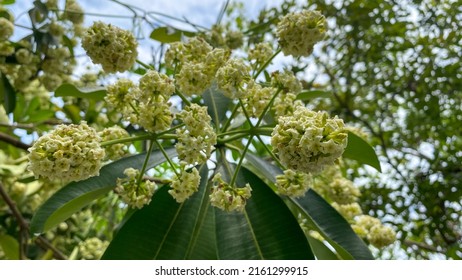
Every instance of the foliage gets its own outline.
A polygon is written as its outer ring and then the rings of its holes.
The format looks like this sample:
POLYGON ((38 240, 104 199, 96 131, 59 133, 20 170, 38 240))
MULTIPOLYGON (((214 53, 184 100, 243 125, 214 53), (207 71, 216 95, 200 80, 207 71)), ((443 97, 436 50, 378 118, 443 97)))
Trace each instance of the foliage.
MULTIPOLYGON (((174 19, 185 24, 188 28, 163 23, 148 15, 174 18, 113 1, 134 13, 133 20, 148 23, 150 37, 160 46, 153 62, 135 61, 138 45, 132 32, 98 21, 85 31, 81 27, 84 12, 74 0, 68 0, 63 8, 52 1, 36 1, 30 12, 31 34, 20 40, 0 42, 7 52, 0 54, 2 100, 1 131, 0 236, 1 258, 146 259, 373 259, 370 248, 387 246, 394 241, 394 230, 372 216, 382 215, 370 207, 385 200, 374 200, 370 192, 376 184, 384 184, 377 173, 371 174, 368 165, 391 176, 400 168, 394 162, 413 141, 393 130, 403 141, 400 145, 379 128, 392 123, 389 119, 377 120, 377 112, 400 115, 399 101, 380 109, 382 100, 372 104, 366 102, 372 93, 393 99, 388 94, 398 82, 384 61, 389 56, 377 55, 386 47, 360 53, 368 35, 374 44, 379 44, 379 31, 372 26, 384 27, 383 23, 353 17, 368 9, 378 17, 380 4, 393 11, 385 2, 371 3, 371 7, 348 1, 344 3, 317 3, 306 9, 287 0, 281 7, 262 11, 258 19, 248 21, 237 7, 226 2, 214 25, 206 28, 182 19, 174 19), (73 79, 76 49, 81 40, 91 61, 103 65, 106 74, 90 72, 73 79), (317 80, 300 82, 301 72, 312 61, 329 77, 322 87, 317 80), (350 121, 368 129, 385 161, 380 162, 362 130, 349 126, 350 121), (279 66, 274 60, 288 53, 292 68, 279 66), (78 133, 70 133, 82 126, 93 147, 89 149, 78 133), (52 175, 34 172, 33 161, 41 169, 51 170, 52 175), (362 179, 368 182, 361 191, 353 179, 362 179), (63 170, 71 170, 74 176, 59 176, 63 170), (355 59, 366 59, 364 67, 357 66, 355 59), (83 166, 76 153, 89 159, 83 166), (362 10, 354 13, 339 13, 343 9, 362 10), (31 149, 25 135, 34 137, 31 149), (315 34, 307 42, 302 34, 315 34), (308 23, 292 25, 294 21, 308 23)), ((398 22, 391 36, 398 38, 408 29, 398 22)), ((407 240, 402 226, 395 227, 403 241, 407 240)), ((396 49, 390 50, 395 56, 404 59, 396 49)), ((0 17, 8 18, 7 6, 0 17)))

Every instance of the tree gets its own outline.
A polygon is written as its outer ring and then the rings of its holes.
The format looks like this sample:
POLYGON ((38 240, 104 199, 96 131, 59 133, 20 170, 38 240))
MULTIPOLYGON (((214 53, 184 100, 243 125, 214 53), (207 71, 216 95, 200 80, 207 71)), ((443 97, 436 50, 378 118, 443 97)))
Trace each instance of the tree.
MULTIPOLYGON (((262 13, 259 22, 246 20, 226 2, 214 26, 203 28, 184 20, 193 29, 185 30, 169 25, 154 28, 149 36, 161 44, 152 63, 138 61, 138 42, 132 32, 98 20, 83 31, 83 11, 76 1, 67 0, 63 10, 55 1, 37 2, 29 12, 32 24, 30 35, 17 42, 7 40, 13 31, 3 34, 2 95, 5 113, 1 138, 5 149, 0 190, 3 199, 0 242, 5 258, 53 258, 156 259, 354 259, 368 259, 373 257, 366 243, 381 248, 394 242, 395 232, 377 219, 363 214, 358 202, 359 190, 346 175, 360 175, 362 163, 381 169, 374 151, 358 130, 345 125, 342 119, 307 107, 316 105, 314 98, 325 95, 308 82, 302 84, 295 75, 300 67, 270 71, 268 67, 279 53, 296 58, 312 55, 314 45, 325 38, 327 20, 318 10, 297 8, 289 1, 281 9, 262 13), (78 39, 89 57, 104 70, 101 76, 85 74, 77 80, 71 78, 78 39), (19 127, 36 136, 30 148, 18 134, 19 127), (133 76, 121 76, 117 74, 131 72, 133 76), (53 100, 46 95, 48 91, 53 92, 53 100)), ((114 0, 131 11, 135 18, 151 23, 150 13, 114 0)), ((13 19, 5 8, 1 24, 9 28, 13 19)), ((343 98, 336 87, 331 87, 336 100, 343 98)))

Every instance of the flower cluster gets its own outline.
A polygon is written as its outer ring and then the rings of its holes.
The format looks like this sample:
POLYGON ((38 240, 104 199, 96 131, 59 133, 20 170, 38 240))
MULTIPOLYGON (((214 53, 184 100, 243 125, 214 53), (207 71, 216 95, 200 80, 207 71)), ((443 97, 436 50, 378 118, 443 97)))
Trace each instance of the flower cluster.
POLYGON ((84 12, 81 6, 74 0, 66 0, 65 8, 63 16, 63 18, 68 20, 75 24, 82 24, 84 20, 84 12))
MULTIPOLYGON (((118 143, 103 147, 105 150, 105 160, 116 160, 128 154, 128 146, 123 143, 118 143)), ((128 132, 122 128, 118 126, 114 126, 112 127, 106 128, 98 133, 101 138, 101 142, 107 141, 121 139, 129 136, 128 132)))
POLYGON ((366 215, 361 215, 356 218, 356 222, 352 227, 354 230, 360 237, 367 238, 370 244, 378 248, 382 248, 391 244, 396 240, 396 234, 394 230, 390 227, 383 225, 379 219, 366 215))
POLYGON ((249 84, 248 89, 248 93, 246 97, 243 101, 245 108, 246 112, 252 117, 259 118, 269 103, 272 97, 275 93, 275 89, 272 87, 264 87, 254 82, 249 84))
POLYGON ((179 176, 175 174, 172 180, 171 188, 168 192, 178 203, 182 203, 186 200, 196 192, 198 191, 199 184, 201 179, 198 170, 194 167, 190 170, 186 170, 186 166, 184 163, 181 167, 181 173, 179 176))
POLYGON ((270 44, 266 42, 262 42, 255 45, 254 48, 250 49, 248 53, 248 60, 253 62, 252 63, 254 69, 255 69, 262 66, 270 59, 273 54, 273 50, 270 44))
POLYGON ((337 203, 342 205, 354 203, 360 195, 359 189, 354 185, 352 181, 342 177, 337 178, 331 178, 331 183, 330 183, 327 191, 330 198, 337 203))
POLYGON ((81 256, 81 259, 88 260, 95 260, 100 259, 109 244, 109 242, 107 241, 103 241, 96 237, 93 237, 81 242, 78 247, 79 248, 79 252, 81 256))
POLYGON ((215 132, 210 123, 211 119, 207 112, 207 107, 200 106, 196 104, 192 104, 184 108, 184 110, 177 114, 177 118, 183 121, 186 126, 177 129, 178 141, 176 145, 176 151, 177 149, 179 159, 189 164, 200 164, 204 163, 209 159, 217 140, 215 132))
POLYGON ((296 171, 315 174, 320 172, 324 167, 332 165, 342 155, 347 143, 347 133, 344 132, 344 127, 343 120, 336 118, 329 118, 326 112, 315 112, 303 107, 298 107, 292 116, 279 117, 277 124, 272 133, 271 142, 274 151, 285 166, 296 171))
POLYGON ((137 208, 141 209, 145 205, 149 203, 154 192, 157 186, 156 186, 155 182, 151 182, 150 180, 140 180, 140 171, 136 169, 132 168, 127 168, 124 172, 125 178, 117 178, 116 188, 114 190, 122 199, 126 204, 133 208, 137 208))
POLYGON ((8 38, 12 36, 14 31, 14 27, 13 23, 9 20, 3 17, 0 17, 0 41, 4 41, 8 40, 8 38))
POLYGON ((336 202, 333 202, 332 205, 347 221, 353 221, 354 217, 358 216, 362 214, 362 210, 360 205, 356 202, 345 204, 340 204, 336 202))
POLYGON ((247 86, 251 81, 250 70, 251 70, 250 66, 246 65, 242 59, 238 59, 232 58, 224 65, 218 70, 216 76, 218 87, 222 90, 224 95, 232 99, 239 98, 243 98, 247 96, 247 86))
POLYGON ((82 39, 82 46, 94 63, 101 64, 104 70, 109 73, 123 72, 131 68, 135 62, 138 54, 137 49, 138 43, 132 33, 112 25, 97 21, 91 27, 87 29, 82 39))
POLYGON ((101 139, 96 131, 84 122, 78 125, 73 124, 69 125, 60 125, 54 130, 38 139, 28 151, 30 152, 28 156, 30 164, 28 169, 34 173, 36 177, 42 177, 51 180, 78 181, 86 179, 90 177, 98 175, 105 155, 104 149, 100 145, 101 139))
POLYGON ((173 119, 172 113, 170 111, 170 104, 168 101, 174 90, 173 80, 166 75, 153 70, 150 70, 140 78, 138 86, 128 79, 120 79, 114 84, 109 86, 107 92, 105 99, 108 104, 114 111, 122 113, 124 119, 145 128, 146 130, 154 133, 163 131, 169 128, 173 119))
POLYGON ((287 195, 293 197, 298 197, 303 196, 310 187, 312 179, 312 175, 300 172, 296 172, 290 169, 285 170, 283 175, 276 175, 276 183, 279 193, 283 195, 287 195))
POLYGON ((194 94, 201 95, 205 90, 211 86, 217 71, 229 58, 230 52, 220 49, 213 49, 203 38, 194 37, 187 43, 173 43, 170 47, 165 56, 165 62, 168 67, 176 68, 179 72, 176 76, 176 83, 180 91, 185 95, 190 96, 194 94))
POLYGON ((278 24, 276 32, 277 32, 278 41, 284 55, 303 56, 307 56, 312 53, 314 45, 325 37, 327 23, 325 17, 318 11, 305 10, 297 13, 289 13, 282 18, 278 24))
POLYGON ((244 211, 247 199, 251 198, 251 192, 252 190, 249 184, 242 188, 235 188, 231 186, 222 180, 220 173, 217 173, 213 179, 214 185, 211 190, 210 201, 212 206, 216 207, 228 212, 235 211, 241 212, 244 211))

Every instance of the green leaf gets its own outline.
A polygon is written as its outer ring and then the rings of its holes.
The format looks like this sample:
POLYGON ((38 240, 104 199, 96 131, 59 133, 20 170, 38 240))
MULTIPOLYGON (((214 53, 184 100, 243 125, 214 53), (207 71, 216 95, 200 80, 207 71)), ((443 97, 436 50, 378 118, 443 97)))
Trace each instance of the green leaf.
POLYGON ((2 249, 4 253, 6 258, 10 260, 19 260, 19 244, 17 240, 13 237, 9 235, 6 235, 0 234, 0 246, 2 249))
POLYGON ((160 27, 153 30, 150 35, 150 38, 154 40, 158 41, 162 43, 170 43, 174 42, 181 41, 182 37, 185 36, 190 37, 192 37, 196 34, 194 32, 186 31, 169 27, 160 27))
MULTIPOLYGON (((31 221, 30 229, 32 233, 37 234, 49 230, 71 216, 74 213, 111 190, 115 187, 116 180, 120 177, 124 177, 123 173, 126 168, 130 167, 137 168, 141 168, 145 159, 146 153, 136 155, 127 157, 104 166, 100 171, 100 175, 96 177, 92 177, 83 181, 73 182, 65 186, 48 199, 36 212, 31 221)), ((151 153, 147 167, 151 168, 165 161, 163 154, 157 150, 151 153)), ((173 147, 165 150, 169 156, 175 155, 176 151, 173 147)))
MULTIPOLYGON (((296 200, 289 197, 286 201, 290 207, 294 206, 303 214, 304 214, 310 223, 310 226, 317 230, 336 250, 339 255, 344 259, 371 259, 373 257, 365 243, 354 233, 347 221, 321 197, 313 190, 309 190, 305 196, 296 200)), ((246 153, 246 158, 249 164, 259 171, 260 174, 275 183, 275 176, 281 174, 282 170, 270 163, 250 153, 246 153)))
POLYGON ((256 169, 257 173, 257 175, 261 175, 260 178, 262 178, 269 179, 271 182, 276 183, 276 178, 274 178, 278 175, 283 174, 283 172, 280 168, 261 158, 251 153, 246 153, 245 157, 248 162, 252 167, 256 169))
POLYGON ((331 92, 328 92, 319 90, 315 90, 313 91, 305 91, 301 92, 297 95, 297 99, 305 101, 314 99, 315 98, 329 98, 332 96, 331 92))
POLYGON ((0 4, 5 5, 10 5, 15 3, 15 0, 1 0, 0 3, 0 4))
POLYGON ((82 118, 80 114, 80 110, 79 106, 72 104, 67 104, 63 106, 63 110, 67 117, 74 123, 78 123, 80 122, 82 118))
POLYGON ((304 197, 296 199, 288 198, 287 202, 296 206, 307 219, 311 227, 313 227, 325 238, 328 243, 332 245, 342 259, 374 259, 367 245, 357 236, 348 223, 333 207, 314 191, 310 189, 305 195, 304 197))
POLYGON ((331 250, 327 247, 325 243, 317 239, 312 237, 309 235, 307 235, 308 240, 312 249, 317 260, 337 260, 339 259, 337 255, 331 250))
POLYGON ((204 102, 207 107, 208 113, 211 117, 217 127, 225 117, 229 107, 232 102, 232 100, 223 95, 222 91, 217 89, 216 85, 214 85, 203 93, 204 102))
POLYGON ((65 83, 58 87, 55 91, 55 96, 59 97, 70 96, 82 98, 87 98, 97 100, 103 100, 105 96, 107 91, 106 91, 105 87, 98 87, 100 86, 92 87, 77 87, 74 85, 65 83))
POLYGON ((201 180, 198 192, 181 204, 177 203, 168 192, 169 186, 162 187, 155 193, 150 204, 133 214, 116 235, 104 254, 102 259, 192 259, 216 259, 216 252, 214 238, 214 228, 212 216, 209 209, 207 184, 208 178, 208 168, 204 165, 200 169, 201 180))
POLYGON ((10 83, 8 79, 4 74, 0 72, 0 101, 2 102, 6 112, 8 114, 13 112, 15 108, 16 104, 16 93, 14 89, 10 83))
POLYGON ((218 255, 220 259, 315 259, 306 238, 296 219, 281 199, 265 183, 249 170, 242 168, 240 174, 240 184, 249 183, 252 189, 252 197, 248 200, 244 213, 228 213, 218 209, 215 210, 218 255))
POLYGON ((351 132, 348 132, 348 144, 343 154, 343 157, 355 160, 360 163, 368 165, 376 169, 381 173, 381 167, 380 162, 373 148, 364 140, 362 138, 351 132))

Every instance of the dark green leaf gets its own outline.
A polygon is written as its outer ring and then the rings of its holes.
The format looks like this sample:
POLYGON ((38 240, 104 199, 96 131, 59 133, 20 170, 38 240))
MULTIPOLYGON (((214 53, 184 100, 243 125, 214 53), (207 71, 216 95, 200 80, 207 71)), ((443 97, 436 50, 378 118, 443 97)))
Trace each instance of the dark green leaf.
POLYGON ((182 204, 177 203, 168 192, 169 186, 162 187, 155 193, 149 205, 134 213, 117 234, 103 255, 103 259, 201 259, 216 259, 216 252, 214 238, 214 228, 212 216, 209 210, 207 180, 208 182, 208 169, 204 164, 200 171, 201 179, 199 191, 182 204), (133 244, 133 240, 138 241, 133 244))
POLYGON ((312 91, 305 91, 301 92, 297 95, 297 99, 300 100, 306 101, 309 100, 316 98, 329 98, 332 96, 331 92, 328 92, 319 90, 316 90, 312 91))
POLYGON ((360 163, 368 165, 376 169, 381 173, 381 166, 378 158, 373 148, 364 140, 362 138, 351 132, 348 132, 348 144, 343 154, 343 157, 355 160, 360 163))
MULTIPOLYGON (((31 221, 30 231, 36 234, 41 233, 50 229, 66 219, 79 210, 101 196, 113 189, 117 178, 124 177, 123 173, 126 168, 130 167, 137 168, 141 168, 145 159, 146 153, 136 155, 127 157, 104 166, 100 171, 100 175, 96 177, 92 177, 82 181, 70 183, 58 191, 43 204, 36 212, 31 221)), ((166 160, 159 150, 152 152, 147 167, 150 168, 156 166, 166 160)), ((170 157, 177 153, 173 147, 165 150, 170 157)))
POLYGON ((19 244, 17 240, 11 236, 10 235, 6 235, 0 234, 0 247, 4 253, 6 258, 9 260, 19 260, 19 244))
POLYGON ((59 97, 70 96, 82 98, 88 98, 96 100, 103 100, 106 94, 106 90, 105 87, 76 87, 75 85, 69 84, 62 84, 62 85, 58 87, 55 91, 55 96, 59 97))
POLYGON ((303 215, 309 220, 310 225, 314 227, 326 240, 330 244, 332 245, 342 259, 374 259, 366 244, 355 234, 346 220, 328 203, 314 191, 310 189, 304 197, 296 199, 289 199, 287 203, 292 203, 298 207, 303 215))
POLYGON ((246 153, 245 157, 249 164, 258 171, 258 175, 262 175, 264 179, 269 179, 270 181, 274 183, 276 182, 276 178, 275 176, 282 174, 283 174, 283 172, 280 168, 261 158, 251 153, 246 153))
POLYGON ((305 236, 297 221, 285 204, 265 183, 249 170, 241 168, 241 185, 245 182, 249 183, 252 189, 252 197, 248 200, 244 213, 228 213, 218 209, 215 210, 215 215, 217 235, 217 243, 218 255, 220 259, 312 259, 314 258, 305 236))
POLYGON ((154 40, 158 41, 162 43, 170 43, 174 42, 181 41, 182 37, 184 36, 191 37, 195 35, 195 33, 193 32, 186 31, 177 29, 170 27, 160 27, 153 30, 150 35, 150 38, 154 40))
POLYGON ((224 96, 222 92, 216 88, 216 85, 213 86, 203 93, 204 102, 207 107, 208 113, 212 118, 215 125, 219 125, 222 120, 226 117, 226 113, 229 107, 232 102, 232 100, 224 96))
POLYGON ((14 89, 10 83, 8 79, 4 74, 0 72, 0 101, 2 101, 4 107, 7 114, 11 113, 14 111, 16 104, 16 93, 14 89))
POLYGON ((53 110, 48 110, 50 109, 46 110, 41 110, 35 111, 31 113, 26 117, 28 117, 26 121, 32 123, 39 123, 47 120, 55 116, 55 111, 53 110))

